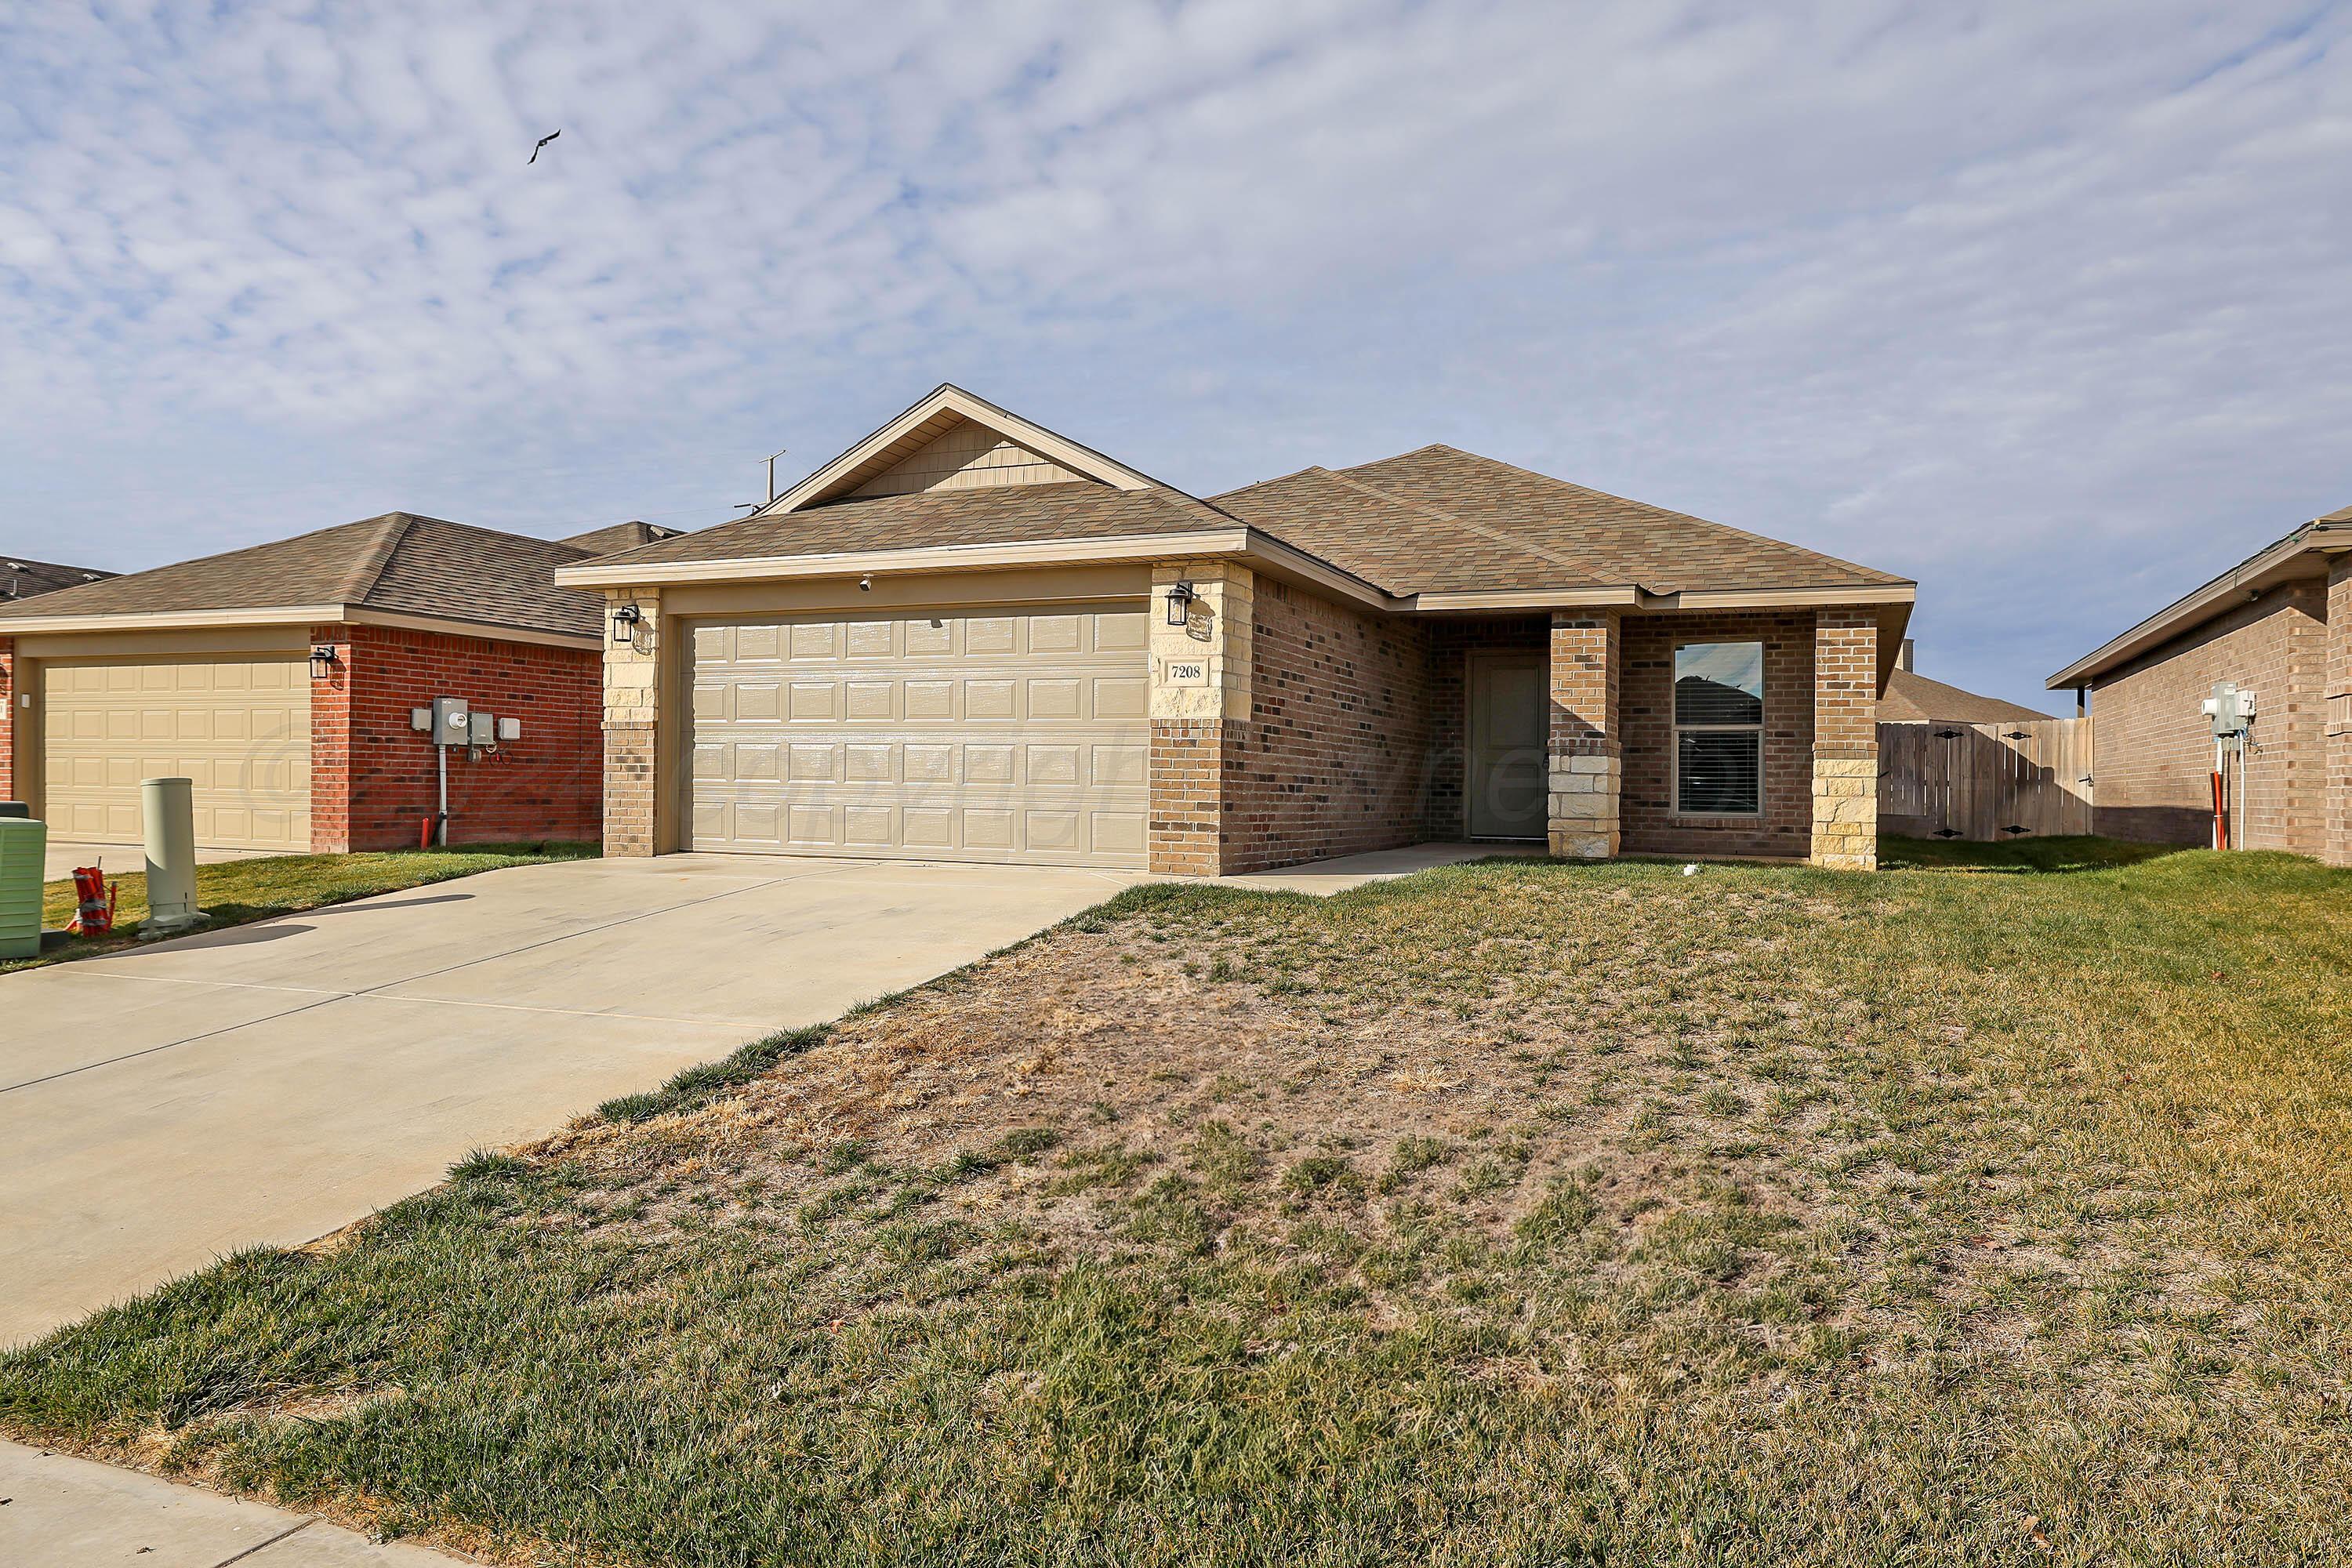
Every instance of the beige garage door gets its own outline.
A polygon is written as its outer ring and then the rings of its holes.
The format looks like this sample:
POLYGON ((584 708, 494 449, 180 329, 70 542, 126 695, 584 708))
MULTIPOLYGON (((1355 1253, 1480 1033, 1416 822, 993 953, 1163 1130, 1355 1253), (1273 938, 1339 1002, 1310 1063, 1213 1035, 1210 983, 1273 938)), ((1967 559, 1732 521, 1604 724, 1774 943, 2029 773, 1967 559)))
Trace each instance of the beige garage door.
POLYGON ((53 838, 133 844, 142 837, 138 787, 142 778, 176 775, 193 779, 195 838, 200 847, 308 851, 310 847, 309 683, 305 659, 275 655, 154 661, 53 661, 42 667, 44 806, 53 838))
POLYGON ((1021 612, 945 611, 695 626, 693 636, 692 823, 696 848, 1130 867, 1145 864, 1149 745, 1145 610, 1099 605, 1021 612))

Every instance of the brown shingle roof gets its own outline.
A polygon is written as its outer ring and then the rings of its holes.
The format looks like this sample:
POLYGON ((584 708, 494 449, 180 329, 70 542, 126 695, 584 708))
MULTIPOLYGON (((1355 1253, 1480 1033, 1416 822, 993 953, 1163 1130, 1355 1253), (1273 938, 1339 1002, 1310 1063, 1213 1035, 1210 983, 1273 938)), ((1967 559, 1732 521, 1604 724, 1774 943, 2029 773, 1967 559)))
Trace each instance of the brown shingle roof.
POLYGON ((1286 540, 1347 567, 1347 557, 1364 562, 1363 574, 1392 593, 1468 592, 1632 584, 1660 593, 1906 584, 1909 580, 1696 518, 1591 489, 1442 445, 1337 471, 1328 478, 1367 488, 1392 506, 1352 510, 1343 492, 1325 483, 1297 487, 1283 479, 1214 498, 1215 503, 1286 540), (1424 519, 1417 525, 1402 522, 1397 507, 1413 509, 1424 519), (1394 530, 1409 525, 1414 537, 1398 541, 1394 530))
POLYGON ((594 555, 617 552, 682 534, 686 531, 656 525, 637 520, 596 529, 564 538, 558 542, 594 555))
POLYGON ((1985 697, 1899 668, 1891 673, 1876 712, 1880 722, 1926 722, 1994 723, 2050 719, 2053 715, 2000 700, 1985 697))
POLYGON ((598 566, 764 558, 1055 539, 1096 539, 1235 528, 1235 520, 1192 498, 1161 487, 1122 491, 1091 480, 943 490, 838 501, 772 516, 756 516, 668 539, 597 561, 598 566))
POLYGON ((201 611, 272 610, 305 606, 353 606, 520 629, 593 637, 601 631, 601 599, 552 584, 553 568, 586 558, 587 552, 568 545, 399 511, 263 544, 69 588, 19 605, 0 605, 0 626, 9 619, 84 616, 124 617, 201 611))
POLYGON ((118 575, 112 572, 40 562, 13 556, 0 556, 0 604, 46 594, 118 575))
POLYGON ((1909 580, 1702 520, 1619 498, 1438 445, 1345 470, 1311 468, 1202 501, 1164 486, 1125 490, 1089 481, 925 492, 839 501, 743 520, 600 558, 595 565, 665 565, 948 546, 1141 536, 1248 525, 1394 595, 1452 592, 1508 592, 1639 586, 1657 592, 1906 586, 1909 580))

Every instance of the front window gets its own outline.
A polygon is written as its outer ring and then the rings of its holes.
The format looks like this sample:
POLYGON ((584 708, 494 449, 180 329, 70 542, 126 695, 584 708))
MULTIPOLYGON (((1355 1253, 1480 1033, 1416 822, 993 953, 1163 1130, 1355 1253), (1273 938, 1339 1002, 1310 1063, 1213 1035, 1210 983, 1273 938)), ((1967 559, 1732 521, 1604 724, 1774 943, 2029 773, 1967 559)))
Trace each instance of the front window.
POLYGON ((1680 646, 1675 655, 1675 812, 1681 816, 1759 816, 1762 808, 1763 648, 1761 643, 1706 643, 1680 646))

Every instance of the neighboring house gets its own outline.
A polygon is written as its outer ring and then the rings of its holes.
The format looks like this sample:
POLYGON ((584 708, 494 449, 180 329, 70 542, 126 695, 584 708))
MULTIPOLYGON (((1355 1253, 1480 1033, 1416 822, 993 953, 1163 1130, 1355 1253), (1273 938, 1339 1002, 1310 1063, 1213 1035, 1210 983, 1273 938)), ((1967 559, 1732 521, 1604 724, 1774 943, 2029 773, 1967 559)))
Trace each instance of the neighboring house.
POLYGON ((446 696, 520 721, 520 736, 488 753, 450 759, 451 841, 594 837, 599 827, 601 601, 552 583, 556 566, 591 559, 611 530, 553 542, 397 512, 262 545, 88 584, 0 608, 0 795, 26 798, 59 841, 138 842, 141 779, 174 773, 194 778, 197 843, 211 847, 331 852, 414 845, 436 805, 436 757, 427 736, 412 728, 412 709, 446 696))
POLYGON ((606 595, 605 840, 607 854, 700 849, 1119 866, 1222 874, 1443 838, 1533 840, 1580 857, 1633 851, 1789 856, 1853 868, 1875 863, 1876 700, 1909 615, 1915 584, 1898 577, 1439 446, 1338 471, 1314 468, 1203 501, 952 386, 941 387, 748 519, 557 572, 558 582, 606 595))
POLYGON ((2213 733, 2200 705, 2221 680, 2255 692, 2256 711, 2232 816, 2232 840, 2239 847, 2287 849, 2340 865, 2352 864, 2352 507, 2305 524, 2049 678, 2050 689, 2088 690, 2097 768, 2095 830, 2107 836, 2156 842, 2206 844, 2212 829, 2213 733))
POLYGON ((1895 670, 1890 674, 1879 703, 1879 723, 1937 723, 1955 724, 2012 723, 2048 720, 2055 716, 2018 704, 1983 696, 1918 675, 1913 667, 1914 645, 1907 637, 1902 644, 1895 670))
POLYGON ((0 555, 0 605, 111 577, 117 574, 100 570, 69 566, 0 555))

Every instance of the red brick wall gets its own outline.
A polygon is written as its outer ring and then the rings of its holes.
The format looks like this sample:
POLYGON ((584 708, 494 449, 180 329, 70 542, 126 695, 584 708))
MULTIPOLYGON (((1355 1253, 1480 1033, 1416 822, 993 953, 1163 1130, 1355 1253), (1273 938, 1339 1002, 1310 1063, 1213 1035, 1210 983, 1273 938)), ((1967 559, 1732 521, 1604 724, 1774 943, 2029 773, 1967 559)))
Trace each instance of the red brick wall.
POLYGON ((339 668, 327 680, 313 682, 313 837, 320 849, 366 849, 414 845, 436 803, 435 748, 411 724, 411 710, 439 697, 464 697, 472 707, 521 721, 522 737, 477 759, 456 748, 449 756, 450 843, 597 837, 600 832, 602 667, 598 652, 392 628, 328 627, 339 637, 339 668))
POLYGON ((2326 692, 2328 665, 2327 584, 2315 577, 2273 589, 2133 661, 2093 686, 2094 826, 2101 835, 2140 841, 2200 845, 2210 842, 2211 726, 2200 707, 2216 681, 2227 679, 2256 692, 2258 707, 2242 792, 2233 810, 2233 840, 2241 847, 2322 855, 2327 848, 2326 692))
POLYGON ((1539 616, 1496 619, 1439 618, 1428 622, 1429 668, 1429 733, 1424 828, 1427 838, 1459 839, 1468 833, 1465 813, 1467 721, 1467 674, 1472 653, 1499 651, 1546 654, 1549 631, 1549 618, 1539 616))
POLYGON ((14 773, 15 724, 19 704, 16 678, 16 668, 13 637, 0 637, 0 800, 16 800, 14 773))
POLYGON ((1412 620, 1374 616, 1262 576, 1254 594, 1250 721, 1225 726, 1222 860, 1225 872, 1257 869, 1413 844, 1423 837, 1430 730, 1430 652, 1425 628, 1412 620))
POLYGON ((1801 611, 1625 617, 1620 722, 1622 734, 1622 841, 1626 853, 1765 855, 1805 857, 1811 848, 1812 761, 1815 734, 1815 613, 1801 611), (1682 643, 1760 641, 1764 646, 1763 812, 1759 818, 1679 817, 1672 805, 1674 648, 1682 643))

